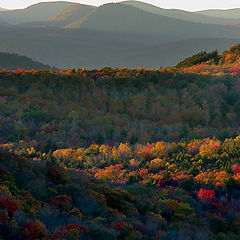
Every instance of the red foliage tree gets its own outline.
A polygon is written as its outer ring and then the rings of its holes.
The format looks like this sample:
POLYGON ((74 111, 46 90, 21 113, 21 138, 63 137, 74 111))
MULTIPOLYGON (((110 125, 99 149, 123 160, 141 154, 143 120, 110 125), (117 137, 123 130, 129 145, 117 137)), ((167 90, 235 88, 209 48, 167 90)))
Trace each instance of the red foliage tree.
POLYGON ((0 209, 6 209, 11 217, 16 210, 17 210, 16 206, 14 202, 14 200, 13 200, 8 197, 0 197, 0 209))
POLYGON ((27 238, 28 239, 41 239, 44 235, 46 232, 46 226, 42 223, 38 221, 34 222, 29 222, 25 227, 23 232, 24 234, 27 238))
POLYGON ((214 199, 215 195, 215 191, 213 190, 209 190, 201 188, 198 193, 198 197, 201 199, 210 200, 214 199))
POLYGON ((238 174, 239 172, 240 174, 240 165, 236 164, 235 165, 234 164, 232 168, 233 168, 234 175, 238 174))
POLYGON ((70 224, 66 226, 66 230, 68 231, 72 229, 76 229, 80 231, 81 232, 88 232, 88 227, 82 225, 74 224, 70 224))

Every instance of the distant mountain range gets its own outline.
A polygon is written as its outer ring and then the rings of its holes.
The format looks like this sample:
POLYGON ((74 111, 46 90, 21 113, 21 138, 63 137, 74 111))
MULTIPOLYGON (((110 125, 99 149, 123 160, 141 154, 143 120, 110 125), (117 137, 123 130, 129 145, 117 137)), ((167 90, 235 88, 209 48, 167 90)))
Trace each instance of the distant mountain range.
POLYGON ((222 10, 215 10, 192 12, 174 9, 164 9, 146 3, 135 1, 128 1, 106 4, 98 7, 75 3, 59 1, 61 2, 46 2, 33 5, 25 9, 0 11, 0 51, 12 52, 28 56, 39 61, 62 68, 75 67, 87 67, 92 68, 106 66, 151 67, 170 66, 174 65, 181 60, 202 50, 211 51, 216 49, 220 51, 232 44, 240 43, 240 32, 238 26, 240 22, 240 9, 222 10))
MULTIPOLYGON (((76 21, 84 22, 87 18, 91 18, 91 14, 93 14, 97 7, 93 6, 70 2, 60 1, 54 2, 46 2, 35 4, 24 9, 8 10, 0 7, 0 15, 4 20, 10 24, 19 24, 33 22, 61 22, 66 21, 66 24, 61 24, 57 26, 61 26, 72 23, 76 21)), ((197 23, 214 24, 227 25, 239 21, 240 23, 240 9, 218 10, 208 10, 192 12, 176 9, 166 9, 160 8, 150 4, 138 1, 123 1, 118 4, 124 5, 131 6, 142 10, 151 13, 168 17, 197 23)), ((104 7, 110 4, 105 4, 105 5, 98 7, 99 8, 104 7)))
MULTIPOLYGON (((154 6, 153 5, 142 2, 136 1, 123 1, 122 4, 124 4, 135 7, 148 12, 165 16, 182 20, 199 23, 212 24, 220 24, 224 25, 236 22, 236 18, 232 18, 230 13, 228 18, 222 18, 220 14, 212 17, 210 13, 208 17, 208 15, 200 12, 190 12, 182 10, 176 9, 165 9, 154 6)), ((238 14, 238 19, 240 19, 240 14, 238 14)))
POLYGON ((169 39, 179 40, 180 39, 206 37, 226 37, 230 36, 234 38, 236 37, 240 37, 240 33, 238 29, 234 27, 218 25, 195 23, 178 19, 172 18, 158 14, 154 14, 134 7, 123 4, 106 4, 100 7, 99 7, 89 16, 83 21, 79 24, 72 25, 72 27, 96 30, 107 31, 115 31, 127 33, 146 34, 154 35, 158 36, 169 37, 169 39))

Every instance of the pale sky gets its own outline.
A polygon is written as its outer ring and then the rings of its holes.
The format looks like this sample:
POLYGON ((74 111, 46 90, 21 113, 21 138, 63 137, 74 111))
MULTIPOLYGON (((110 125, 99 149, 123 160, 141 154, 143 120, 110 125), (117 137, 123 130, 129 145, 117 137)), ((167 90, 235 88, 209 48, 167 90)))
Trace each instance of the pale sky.
MULTIPOLYGON (((192 0, 140 0, 163 8, 172 8, 188 10, 192 10, 192 11, 196 10, 211 9, 209 8, 218 9, 240 8, 240 0, 196 0, 198 1, 192 0)), ((4 8, 13 9, 20 8, 24 8, 32 4, 40 2, 44 2, 55 1, 53 0, 0 0, 0 7, 4 8)), ((110 1, 106 0, 73 0, 73 2, 77 2, 92 5, 97 5, 95 6, 101 5, 108 2, 119 2, 120 0, 116 1, 114 0, 110 1)))

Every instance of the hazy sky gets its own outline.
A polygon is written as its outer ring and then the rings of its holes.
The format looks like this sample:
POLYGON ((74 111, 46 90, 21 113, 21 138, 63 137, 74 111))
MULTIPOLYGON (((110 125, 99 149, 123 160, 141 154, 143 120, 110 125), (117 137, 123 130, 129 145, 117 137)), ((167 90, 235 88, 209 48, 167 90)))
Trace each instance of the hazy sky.
MULTIPOLYGON (((211 8, 219 8, 223 9, 232 8, 240 8, 240 0, 196 0, 198 1, 190 0, 141 0, 164 8, 175 8, 189 10, 199 10, 211 8)), ((17 8, 23 8, 35 3, 41 2, 45 2, 54 1, 52 0, 0 0, 0 7, 12 9, 17 8)), ((96 5, 100 5, 109 2, 119 2, 120 0, 116 1, 112 0, 113 1, 103 0, 74 0, 74 2, 78 2, 87 4, 96 5)))

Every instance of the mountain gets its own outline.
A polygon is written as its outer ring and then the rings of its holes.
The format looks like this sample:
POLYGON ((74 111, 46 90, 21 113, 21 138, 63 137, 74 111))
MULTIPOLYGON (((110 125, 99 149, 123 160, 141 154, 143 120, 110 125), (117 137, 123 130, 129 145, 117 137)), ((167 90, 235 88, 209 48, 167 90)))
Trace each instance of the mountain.
POLYGON ((229 26, 225 26, 217 25, 194 23, 177 19, 155 14, 144 11, 140 9, 122 4, 106 4, 99 7, 92 14, 79 24, 71 25, 71 27, 76 28, 80 28, 91 29, 101 31, 117 31, 127 33, 134 33, 168 37, 173 40, 177 40, 189 38, 208 37, 227 37, 238 38, 240 37, 240 33, 237 28, 229 26))
POLYGON ((16 26, 21 27, 58 27, 63 28, 76 21, 80 21, 78 20, 83 19, 86 17, 94 11, 95 11, 96 7, 93 6, 80 4, 76 3, 71 5, 67 8, 62 11, 61 13, 54 17, 46 21, 30 22, 19 24, 16 26))
MULTIPOLYGON (((190 12, 182 10, 174 9, 163 9, 143 2, 137 1, 125 1, 118 4, 106 4, 97 8, 97 7, 75 3, 58 2, 52 3, 42 3, 31 6, 23 11, 24 11, 25 20, 19 18, 21 17, 15 15, 20 13, 21 10, 16 10, 16 12, 11 11, 8 21, 12 23, 13 22, 20 27, 60 27, 73 28, 86 27, 84 22, 88 22, 89 19, 92 20, 93 15, 98 14, 102 11, 104 16, 104 12, 105 10, 107 15, 107 8, 119 5, 134 7, 136 9, 143 10, 142 14, 150 13, 156 15, 162 16, 169 17, 173 19, 179 19, 185 21, 196 23, 213 24, 228 25, 233 24, 238 20, 234 19, 229 19, 218 17, 214 17, 208 16, 194 12, 190 12), (28 14, 36 10, 40 13, 44 9, 48 9, 49 14, 44 16, 31 18, 26 19, 27 16, 25 12, 28 10, 28 14), (56 12, 52 12, 51 8, 56 5, 62 9, 57 15, 56 12), (101 10, 103 6, 104 11, 101 10)), ((119 14, 122 15, 123 11, 126 11, 122 8, 118 7, 119 14)), ((131 20, 134 20, 134 12, 129 14, 133 14, 131 20)), ((112 9, 113 13, 116 10, 112 9)), ((240 16, 239 19, 240 22, 240 16)))
POLYGON ((237 8, 233 9, 229 9, 225 10, 217 9, 212 9, 206 10, 198 11, 194 12, 197 13, 208 16, 222 18, 239 19, 240 17, 240 8, 237 8))
POLYGON ((202 50, 207 51, 212 51, 216 49, 222 51, 230 45, 238 43, 239 39, 213 38, 185 39, 186 40, 168 42, 170 40, 161 37, 129 33, 124 33, 101 31, 82 29, 63 29, 45 28, 41 29, 35 28, 31 29, 9 28, 2 28, 0 38, 0 51, 14 52, 23 55, 28 56, 38 61, 61 68, 76 68, 80 67, 95 68, 106 66, 119 67, 141 67, 158 68, 161 66, 173 66, 183 59, 192 55, 202 50))
POLYGON ((85 5, 79 4, 73 4, 56 17, 47 21, 52 25, 60 27, 58 26, 66 27, 64 26, 68 26, 67 25, 86 17, 94 11, 95 11, 96 7, 92 6, 85 5))
POLYGON ((49 65, 45 65, 39 62, 35 61, 34 61, 30 58, 23 56, 17 55, 19 54, 4 53, 0 52, 0 68, 5 68, 9 70, 15 70, 20 68, 24 68, 25 70, 38 69, 52 69, 49 65))
MULTIPOLYGON (((187 21, 199 23, 212 24, 220 24, 224 25, 236 22, 236 19, 216 17, 211 16, 207 16, 199 13, 186 11, 177 9, 163 9, 147 3, 138 1, 124 1, 120 3, 123 4, 135 7, 148 12, 161 15, 170 17, 187 21)), ((240 16, 237 18, 240 19, 240 16)))
POLYGON ((27 22, 42 21, 47 21, 47 20, 56 16, 62 12, 64 10, 73 4, 73 3, 69 2, 60 1, 56 2, 46 2, 35 4, 31 6, 24 9, 13 10, 5 11, 1 11, 0 14, 0 18, 2 18, 7 22, 13 24, 19 24, 27 22))
MULTIPOLYGON (((216 49, 221 51, 229 45, 238 43, 240 38, 240 33, 238 27, 207 24, 195 23, 157 14, 124 4, 106 4, 97 8, 87 5, 59 2, 60 5, 68 6, 55 16, 47 20, 19 24, 18 26, 4 27, 0 25, 0 51, 5 52, 13 52, 27 56, 38 61, 61 68, 76 68, 80 67, 95 68, 106 66, 119 67, 152 67, 157 68, 161 66, 173 66, 183 59, 192 55, 200 51, 212 51, 216 49)), ((30 9, 41 6, 41 3, 28 8, 30 9)), ((57 5, 56 1, 55 3, 45 3, 52 6, 57 5)))

